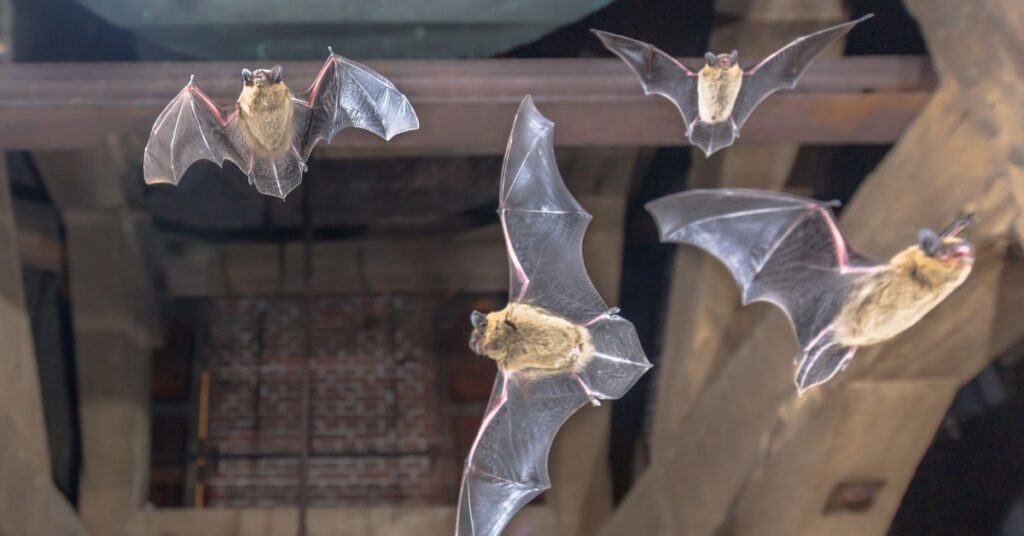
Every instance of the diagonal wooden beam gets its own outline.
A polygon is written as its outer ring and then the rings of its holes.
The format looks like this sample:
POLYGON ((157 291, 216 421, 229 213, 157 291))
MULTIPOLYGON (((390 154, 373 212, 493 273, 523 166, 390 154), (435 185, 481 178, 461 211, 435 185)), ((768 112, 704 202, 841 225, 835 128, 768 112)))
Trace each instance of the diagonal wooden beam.
MULTIPOLYGON (((890 343, 863 351, 838 379, 798 400, 793 397, 791 357, 798 351, 783 316, 769 306, 759 305, 758 320, 737 349, 725 356, 724 366, 701 392, 680 424, 672 449, 646 472, 601 534, 712 534, 723 532, 768 534, 884 534, 919 460, 957 388, 972 378, 984 365, 1024 338, 1024 318, 1007 308, 1020 305, 1024 277, 1018 263, 1006 260, 1006 241, 1020 212, 1010 191, 1018 172, 1013 149, 1022 140, 1016 114, 999 100, 1020 83, 1001 79, 1010 73, 978 73, 970 86, 947 80, 880 167, 866 181, 844 213, 841 224, 854 246, 882 259, 912 242, 920 226, 939 227, 960 211, 976 211, 984 222, 970 232, 980 251, 975 271, 965 286, 911 330, 890 343), (859 510, 842 504, 843 490, 855 486, 868 500, 859 510), (838 510, 825 507, 838 497, 838 510)), ((981 14, 954 0, 910 3, 931 42, 952 39, 948 48, 933 46, 941 64, 959 58, 950 68, 960 72, 988 57, 1012 57, 1018 47, 1024 6, 1010 1, 993 3, 981 14), (982 39, 977 46, 963 47, 967 34, 982 39), (946 28, 955 20, 960 38, 951 38, 946 28)))

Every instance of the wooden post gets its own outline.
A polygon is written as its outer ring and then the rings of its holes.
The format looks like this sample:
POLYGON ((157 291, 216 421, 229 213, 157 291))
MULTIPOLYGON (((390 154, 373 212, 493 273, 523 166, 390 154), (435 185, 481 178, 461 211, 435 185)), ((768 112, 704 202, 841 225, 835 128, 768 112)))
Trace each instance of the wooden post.
POLYGON ((0 434, 0 516, 0 535, 51 534, 84 535, 85 531, 73 510, 53 484, 37 366, 29 322, 24 303, 22 276, 16 241, 16 231, 9 189, 6 160, 0 156, 0 252, 4 252, 0 260, 0 336, 4 349, 0 354, 0 434))
POLYGON ((149 453, 150 449, 149 418, 150 354, 157 334, 156 306, 143 256, 145 220, 132 214, 120 183, 128 166, 115 157, 126 152, 114 144, 106 152, 37 154, 37 164, 64 221, 67 234, 67 254, 74 332, 83 460, 79 507, 84 524, 96 535, 124 535, 127 521, 142 505, 148 493, 149 453))
MULTIPOLYGON (((557 534, 569 536, 593 534, 612 510, 611 476, 608 454, 611 419, 611 401, 596 407, 586 406, 572 416, 557 436, 552 448, 550 466, 552 489, 546 494, 558 521, 557 534)), ((585 265, 596 288, 608 304, 617 304, 621 276, 623 235, 625 223, 626 199, 639 153, 634 149, 579 150, 571 167, 565 167, 567 185, 579 201, 593 216, 583 243, 585 265)))

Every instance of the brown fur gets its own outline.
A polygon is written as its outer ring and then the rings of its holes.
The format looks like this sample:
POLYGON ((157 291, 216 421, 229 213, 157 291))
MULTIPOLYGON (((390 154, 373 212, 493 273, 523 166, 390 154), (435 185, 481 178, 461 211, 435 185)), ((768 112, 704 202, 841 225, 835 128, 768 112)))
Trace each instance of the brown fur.
POLYGON ((509 304, 506 308, 486 315, 486 324, 480 326, 474 336, 475 350, 496 362, 501 369, 508 372, 527 370, 539 373, 574 370, 590 359, 594 352, 587 328, 555 315, 543 309, 523 304, 509 304))
POLYGON ((705 123, 716 124, 729 119, 742 83, 743 73, 739 66, 735 64, 725 69, 715 66, 707 65, 700 70, 698 82, 698 110, 701 121, 705 123))
POLYGON ((244 87, 238 100, 239 116, 251 145, 261 157, 272 157, 281 155, 290 150, 293 140, 293 130, 292 125, 294 113, 290 89, 282 82, 264 84, 256 83, 244 87))
MULTIPOLYGON (((851 292, 839 316, 836 332, 836 341, 848 346, 868 345, 890 339, 913 325, 940 303, 964 281, 970 273, 972 265, 970 259, 956 259, 944 260, 928 256, 916 245, 903 250, 893 257, 884 269, 863 279, 851 292)), ((946 243, 960 241, 960 238, 946 238, 946 243)))

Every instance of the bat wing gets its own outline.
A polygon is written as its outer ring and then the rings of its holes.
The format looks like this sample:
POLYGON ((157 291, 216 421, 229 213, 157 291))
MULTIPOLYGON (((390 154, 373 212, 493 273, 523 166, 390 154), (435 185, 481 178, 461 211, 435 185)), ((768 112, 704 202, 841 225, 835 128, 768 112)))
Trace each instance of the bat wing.
POLYGON ((592 30, 607 48, 626 62, 639 79, 646 95, 657 94, 667 98, 676 106, 683 118, 689 137, 694 120, 698 118, 697 86, 698 78, 696 73, 666 53, 647 43, 607 32, 592 30))
POLYGON ((511 276, 511 301, 537 306, 588 327, 595 354, 578 370, 545 374, 528 371, 499 372, 482 425, 467 459, 461 487, 456 531, 459 536, 496 536, 523 505, 551 486, 546 462, 554 436, 567 419, 588 401, 619 398, 650 368, 632 323, 616 315, 598 295, 586 273, 582 258, 582 238, 590 217, 569 193, 556 168, 552 141, 553 123, 541 116, 528 96, 519 108, 508 145, 500 191, 499 208, 508 251, 511 276))
POLYGON ((742 127, 746 120, 757 105, 768 96, 778 90, 795 88, 798 81, 816 57, 829 45, 847 33, 856 25, 874 15, 869 14, 859 19, 819 31, 796 39, 786 46, 763 60, 753 68, 746 72, 734 105, 732 116, 737 128, 742 127))
POLYGON ((237 116, 233 108, 222 109, 194 84, 194 77, 165 108, 154 123, 144 154, 144 177, 147 184, 166 183, 177 184, 187 169, 197 160, 206 159, 222 165, 225 160, 231 161, 243 169, 247 168, 248 152, 243 133, 238 126, 237 116))
POLYGON ((308 158, 314 146, 321 140, 329 142, 340 130, 350 127, 356 127, 369 131, 388 141, 396 135, 419 128, 418 118, 409 100, 387 79, 373 70, 361 64, 337 55, 332 52, 307 92, 295 98, 300 133, 297 145, 303 160, 308 158))
POLYGON ((743 303, 767 301, 775 304, 787 313, 804 353, 798 358, 797 385, 803 390, 831 378, 850 359, 853 350, 837 344, 833 339, 833 324, 841 309, 848 291, 856 280, 878 269, 877 265, 852 252, 841 235, 829 207, 814 200, 786 194, 747 190, 692 190, 653 201, 646 206, 657 221, 662 241, 686 243, 704 249, 725 264, 741 287, 743 303))

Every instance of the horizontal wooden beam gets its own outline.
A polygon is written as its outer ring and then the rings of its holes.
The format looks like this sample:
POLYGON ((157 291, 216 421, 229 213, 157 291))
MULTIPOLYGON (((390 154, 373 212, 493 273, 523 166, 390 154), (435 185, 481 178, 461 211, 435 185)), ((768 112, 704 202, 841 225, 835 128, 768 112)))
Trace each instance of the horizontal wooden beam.
MULTIPOLYGON (((410 97, 421 119, 421 130, 394 138, 387 147, 425 151, 462 150, 499 152, 504 147, 516 106, 524 95, 532 94, 542 111, 559 125, 555 142, 564 146, 624 145, 633 146, 682 145, 684 128, 673 106, 665 99, 645 96, 632 72, 618 59, 497 59, 479 60, 368 62, 410 97)), ((0 149, 62 149, 92 147, 111 134, 146 134, 160 111, 195 73, 196 83, 222 105, 234 101, 240 88, 240 68, 254 64, 237 62, 207 62, 201 63, 33 64, 0 65, 0 149)), ((779 94, 766 100, 743 129, 743 142, 850 143, 884 143, 894 141, 923 106, 934 85, 934 76, 926 57, 854 57, 818 62, 809 70, 796 91, 779 94)), ((332 146, 350 149, 379 150, 385 143, 371 134, 353 129, 338 136, 332 146)), ((285 62, 286 79, 299 91, 312 79, 320 62, 285 62)))

